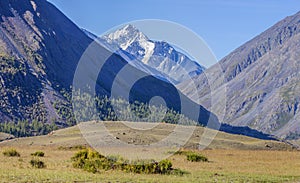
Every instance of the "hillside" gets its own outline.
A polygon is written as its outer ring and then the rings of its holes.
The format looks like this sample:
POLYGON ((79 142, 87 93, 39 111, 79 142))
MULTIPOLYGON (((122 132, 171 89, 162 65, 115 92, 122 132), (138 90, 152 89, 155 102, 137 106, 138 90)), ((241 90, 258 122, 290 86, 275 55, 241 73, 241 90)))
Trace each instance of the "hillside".
POLYGON ((0 3, 0 13, 1 17, 0 22, 0 59, 1 69, 0 78, 1 82, 0 103, 0 121, 35 120, 46 123, 57 122, 65 122, 62 117, 57 112, 58 108, 54 108, 54 103, 67 103, 62 91, 69 88, 73 78, 73 74, 77 63, 84 50, 92 40, 87 37, 80 29, 51 4, 44 0, 40 1, 32 1, 22 0, 18 1, 12 0, 2 0, 0 3))
POLYGON ((0 141, 2 141, 12 139, 14 138, 14 136, 9 134, 0 132, 0 141))
MULTIPOLYGON (((18 0, 4 0, 0 2, 0 13, 1 17, 0 24, 0 62, 1 66, 0 79, 0 118, 1 122, 10 121, 16 122, 21 120, 30 122, 35 121, 42 123, 54 123, 63 127, 73 125, 76 123, 72 109, 71 98, 71 92, 76 71, 80 73, 79 77, 83 88, 73 88, 74 89, 88 92, 84 89, 92 87, 94 82, 96 95, 101 97, 105 96, 119 98, 124 98, 132 102, 138 101, 146 103, 154 96, 160 96, 164 98, 168 107, 180 112, 181 108, 180 100, 196 112, 192 119, 202 124, 206 124, 211 113, 201 106, 195 103, 178 91, 172 84, 165 82, 135 68, 129 65, 128 62, 118 55, 112 53, 103 47, 93 42, 86 34, 50 3, 45 0, 38 1, 18 0), (124 68, 128 69, 125 72, 126 78, 118 76, 119 72, 124 68), (84 54, 86 56, 80 64, 78 63, 84 54), (86 51, 87 48, 96 49, 91 52, 86 51), (136 79, 136 83, 129 83, 130 79, 134 81, 136 79), (112 93, 112 87, 118 88, 112 93)), ((212 113, 213 120, 218 123, 217 117, 216 119, 212 113)))
MULTIPOLYGON (((245 126, 282 138, 291 139, 299 138, 300 127, 298 118, 299 114, 299 67, 300 30, 300 12, 292 16, 286 18, 276 24, 264 32, 235 50, 211 68, 207 69, 205 73, 193 79, 197 85, 197 92, 189 88, 189 81, 184 82, 177 87, 191 98, 195 100, 199 99, 201 104, 210 110, 210 99, 214 97, 218 100, 218 94, 226 88, 226 110, 224 119, 219 119, 224 122, 232 125, 245 126), (219 67, 223 68, 223 73, 217 73, 213 72, 219 67), (210 96, 210 89, 216 93, 210 96), (210 79, 210 86, 206 77, 207 75, 210 79)), ((217 109, 213 111, 218 117, 223 112, 217 109)))
MULTIPOLYGON (((141 130, 129 128, 131 122, 103 122, 110 134, 118 138, 119 140, 129 144, 141 145, 145 145, 157 142, 169 135, 174 129, 176 125, 161 123, 153 129, 147 130, 141 130)), ((25 147, 29 145, 32 146, 48 146, 57 148, 61 146, 66 147, 73 147, 81 145, 85 146, 89 146, 88 143, 83 136, 77 124, 76 126, 58 130, 44 136, 20 138, 7 141, 1 143, 0 146, 10 146, 25 147)), ((207 149, 214 149, 259 150, 292 150, 293 147, 282 142, 270 140, 262 140, 241 135, 235 135, 218 131, 217 135, 207 149)), ((184 148, 193 149, 198 149, 200 140, 204 131, 204 127, 196 127, 190 139, 184 148)), ((93 136, 97 137, 97 133, 101 132, 101 128, 95 126, 94 131, 87 132, 86 136, 93 136)), ((141 129, 148 129, 147 126, 152 124, 144 122, 139 124, 141 129)), ((89 122, 87 123, 93 124, 93 122, 89 122)))

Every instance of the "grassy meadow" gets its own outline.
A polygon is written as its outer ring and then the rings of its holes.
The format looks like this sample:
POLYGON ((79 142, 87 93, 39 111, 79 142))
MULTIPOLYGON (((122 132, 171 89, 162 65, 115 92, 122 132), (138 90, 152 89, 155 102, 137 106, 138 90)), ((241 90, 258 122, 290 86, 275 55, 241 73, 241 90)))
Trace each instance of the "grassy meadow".
MULTIPOLYGON (((267 141, 236 135, 232 135, 220 132, 210 146, 205 150, 199 152, 209 159, 209 162, 193 162, 187 161, 186 156, 177 154, 169 157, 174 167, 189 172, 183 175, 138 174, 128 173, 121 171, 112 170, 104 171, 94 174, 78 169, 72 167, 71 157, 79 150, 78 147, 87 146, 87 143, 82 136, 77 126, 66 129, 59 130, 49 135, 36 137, 21 138, 0 142, 0 182, 210 182, 300 182, 300 152, 283 143, 274 141, 267 141), (20 157, 7 157, 1 153, 13 147, 20 153, 20 157), (29 162, 33 159, 37 159, 42 160, 47 167, 40 169, 32 167, 29 162), (34 157, 30 155, 37 151, 44 151, 45 157, 34 157)), ((109 123, 105 123, 113 133, 120 134, 126 134, 123 140, 131 140, 135 138, 145 138, 144 141, 148 140, 150 135, 141 136, 136 132, 129 132, 127 128, 121 123, 109 123)), ((194 151, 198 152, 194 147, 198 137, 204 130, 198 126, 184 150, 194 151)), ((160 136, 161 128, 159 127, 151 133, 157 138, 160 136)), ((166 133, 173 128, 167 124, 161 124, 165 127, 166 133)))

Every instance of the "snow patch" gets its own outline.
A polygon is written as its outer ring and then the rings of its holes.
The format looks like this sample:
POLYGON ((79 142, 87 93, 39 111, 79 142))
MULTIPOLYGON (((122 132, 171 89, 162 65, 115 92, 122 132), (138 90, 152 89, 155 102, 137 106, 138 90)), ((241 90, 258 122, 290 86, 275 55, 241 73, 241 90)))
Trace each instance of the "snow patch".
POLYGON ((153 42, 147 41, 144 42, 143 40, 141 43, 140 41, 140 45, 144 48, 145 52, 145 54, 142 60, 143 63, 147 64, 150 58, 153 54, 154 52, 155 44, 153 42))
POLYGON ((35 11, 36 11, 37 7, 36 3, 34 1, 30 1, 31 4, 34 10, 35 11))

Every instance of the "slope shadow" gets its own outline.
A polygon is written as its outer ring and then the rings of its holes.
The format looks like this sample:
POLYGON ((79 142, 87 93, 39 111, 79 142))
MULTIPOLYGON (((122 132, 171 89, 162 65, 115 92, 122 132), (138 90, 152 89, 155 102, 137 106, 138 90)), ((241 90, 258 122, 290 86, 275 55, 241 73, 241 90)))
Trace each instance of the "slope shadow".
POLYGON ((218 130, 228 133, 240 135, 243 135, 260 139, 265 140, 279 140, 270 135, 259 131, 248 127, 246 126, 234 126, 227 124, 222 123, 220 129, 218 130))

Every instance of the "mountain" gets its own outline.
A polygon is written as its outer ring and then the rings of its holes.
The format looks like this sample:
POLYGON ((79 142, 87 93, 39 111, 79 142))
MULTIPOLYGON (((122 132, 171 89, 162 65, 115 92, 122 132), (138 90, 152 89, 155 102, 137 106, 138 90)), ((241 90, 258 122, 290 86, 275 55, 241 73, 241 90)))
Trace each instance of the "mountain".
POLYGON ((109 43, 104 39, 100 37, 98 37, 92 33, 84 29, 81 30, 92 39, 98 43, 105 48, 119 55, 131 65, 140 70, 144 72, 157 78, 166 82, 177 83, 174 79, 163 73, 147 65, 140 61, 133 55, 124 50, 117 45, 115 44, 109 43))
MULTIPOLYGON (((112 50, 116 50, 123 55, 131 60, 130 63, 139 69, 143 70, 145 66, 144 65, 148 66, 153 69, 160 72, 160 74, 155 73, 155 75, 159 75, 159 77, 162 77, 174 84, 177 84, 187 79, 198 75, 203 72, 205 68, 196 62, 192 60, 182 53, 178 51, 168 43, 164 41, 155 41, 151 40, 144 34, 135 27, 133 25, 129 24, 115 31, 103 36, 99 39, 102 43, 106 45, 112 50), (142 63, 142 65, 136 63, 138 62, 142 63)), ((153 70, 149 72, 153 74, 153 70)))
POLYGON ((61 92, 63 88, 70 88, 73 76, 77 63, 85 49, 92 41, 73 23, 51 4, 44 0, 40 1, 18 0, 1 0, 0 3, 0 62, 1 66, 0 79, 0 107, 0 117, 1 121, 36 120, 44 122, 57 121, 61 121, 62 117, 58 114, 57 109, 53 104, 66 101, 61 92))
MULTIPOLYGON (((218 100, 221 92, 226 88, 226 110, 223 122, 233 125, 242 126, 246 126, 285 139, 300 138, 299 108, 300 94, 300 79, 299 75, 300 71, 300 51, 300 12, 282 20, 264 32, 235 50, 223 59, 217 64, 206 70, 204 74, 199 75, 191 80, 181 83, 178 87, 184 93, 194 100, 200 100, 200 104, 210 109, 210 101, 213 97, 218 100), (193 90, 189 85, 191 82, 195 82, 197 86, 198 92, 193 90), (221 72, 216 73, 217 69, 221 67, 221 72), (206 77, 210 78, 209 83, 206 77)), ((216 108, 213 112, 218 116, 222 116, 222 111, 216 108)))
MULTIPOLYGON (((1 121, 35 120, 43 123, 55 122, 63 125, 67 123, 74 124, 72 116, 72 107, 70 101, 70 93, 77 66, 82 72, 82 77, 87 76, 82 84, 86 85, 90 81, 96 83, 96 93, 98 96, 111 95, 113 85, 118 89, 114 96, 126 98, 126 94, 130 93, 130 101, 148 102, 154 96, 160 96, 165 99, 167 106, 179 112, 181 108, 180 100, 200 114, 192 119, 205 125, 211 113, 201 106, 195 103, 180 93, 172 84, 163 81, 141 71, 132 66, 120 56, 111 52, 99 44, 94 43, 86 34, 50 3, 45 0, 0 0, 0 13, 1 17, 0 22, 0 61, 1 66, 0 79, 1 88, 0 97, 0 117, 1 121), (127 79, 141 77, 133 86, 123 78, 119 78, 118 75, 123 68, 127 69, 126 75, 127 79), (84 68, 80 68, 79 62, 83 55, 86 55, 88 59, 82 64, 84 68), (92 48, 96 52, 86 53, 86 48, 92 48), (102 69, 98 72, 97 69, 102 65, 102 69)), ((217 118, 212 114, 213 121, 218 122, 217 118)), ((187 113, 188 118, 191 115, 187 113)))
MULTIPOLYGON (((15 122, 9 124, 0 122, 0 129, 10 133, 15 130, 17 137, 21 134, 26 135, 28 131, 30 135, 47 133, 51 128, 44 128, 41 124, 55 123, 60 126, 68 126, 76 124, 74 118, 75 112, 72 107, 82 104, 74 101, 71 94, 72 89, 81 89, 74 85, 74 79, 80 79, 83 91, 91 91, 91 84, 95 84, 95 94, 100 97, 108 96, 125 98, 132 103, 138 102, 150 103, 152 98, 158 96, 164 99, 167 107, 183 114, 202 125, 207 125, 210 121, 210 127, 215 128, 220 125, 218 118, 204 107, 194 102, 183 94, 172 84, 156 78, 131 65, 121 56, 110 51, 104 46, 94 41, 88 36, 55 7, 45 0, 0 0, 0 63, 1 67, 0 78, 0 118, 1 122, 15 122)), ((220 130, 266 139, 271 139, 266 135, 250 128, 234 127, 230 125, 223 125, 220 130)), ((87 113, 83 114, 90 119, 90 111, 86 108, 79 108, 87 113)), ((103 111, 111 114, 115 112, 111 107, 109 111, 103 111)), ((90 102, 82 98, 81 103, 90 102)), ((104 107, 98 106, 97 110, 105 109, 104 107)))

